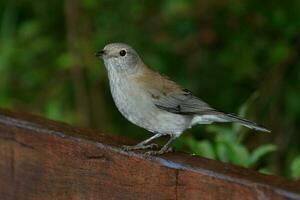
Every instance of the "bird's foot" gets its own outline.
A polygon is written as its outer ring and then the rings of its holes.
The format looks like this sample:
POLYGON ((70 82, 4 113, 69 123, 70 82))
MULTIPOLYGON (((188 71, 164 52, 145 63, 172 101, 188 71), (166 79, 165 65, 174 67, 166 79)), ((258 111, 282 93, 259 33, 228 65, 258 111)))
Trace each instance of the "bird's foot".
POLYGON ((148 151, 143 154, 147 156, 154 155, 161 155, 167 153, 174 152, 173 148, 169 147, 165 149, 163 147, 161 150, 157 151, 148 151))
POLYGON ((141 145, 137 144, 139 145, 129 146, 125 146, 127 145, 122 146, 122 149, 125 151, 139 150, 150 149, 154 149, 158 147, 160 145, 158 145, 154 143, 147 145, 141 145))

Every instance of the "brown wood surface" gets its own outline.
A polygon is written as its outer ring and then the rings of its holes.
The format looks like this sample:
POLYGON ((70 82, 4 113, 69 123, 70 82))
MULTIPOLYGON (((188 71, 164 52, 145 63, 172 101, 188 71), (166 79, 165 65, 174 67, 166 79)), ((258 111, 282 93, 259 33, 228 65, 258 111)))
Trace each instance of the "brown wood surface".
POLYGON ((63 199, 72 200, 87 199, 91 200, 114 199, 120 200, 137 199, 223 199, 300 199, 300 183, 287 181, 279 177, 260 174, 250 169, 246 169, 212 160, 188 155, 181 153, 172 153, 158 157, 146 157, 140 154, 123 152, 120 148, 120 144, 128 144, 128 140, 111 136, 87 129, 77 128, 61 123, 26 114, 19 114, 0 109, 0 200, 18 199, 22 200, 31 199, 42 200, 46 199, 57 200, 63 199))

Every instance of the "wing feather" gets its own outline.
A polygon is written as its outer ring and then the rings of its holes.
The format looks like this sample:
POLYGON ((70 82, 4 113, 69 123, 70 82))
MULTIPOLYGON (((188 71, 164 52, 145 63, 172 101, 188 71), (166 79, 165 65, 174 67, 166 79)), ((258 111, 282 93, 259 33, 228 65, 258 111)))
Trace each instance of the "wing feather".
POLYGON ((204 114, 213 114, 217 112, 216 110, 212 108, 206 103, 202 100, 196 97, 188 90, 184 89, 168 78, 154 71, 153 71, 146 67, 144 67, 141 72, 135 77, 137 82, 142 86, 144 91, 148 92, 152 99, 153 103, 159 108, 166 111, 178 114, 186 114, 184 115, 197 114, 201 115, 204 114))
POLYGON ((202 115, 207 114, 211 114, 216 112, 216 110, 212 108, 206 103, 200 99, 194 96, 191 92, 187 92, 187 90, 182 90, 182 92, 178 93, 172 93, 165 96, 161 96, 161 98, 159 98, 153 99, 154 104, 159 108, 173 113, 179 114, 183 114, 187 115, 192 114, 197 114, 202 115))

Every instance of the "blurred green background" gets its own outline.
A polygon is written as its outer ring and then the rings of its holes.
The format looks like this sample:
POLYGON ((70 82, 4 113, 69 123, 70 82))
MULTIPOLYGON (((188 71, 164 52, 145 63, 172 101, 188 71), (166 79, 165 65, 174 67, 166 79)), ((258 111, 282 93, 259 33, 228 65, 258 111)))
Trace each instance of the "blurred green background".
POLYGON ((234 125, 217 125, 199 126, 187 131, 174 144, 175 148, 194 154, 256 169, 262 172, 280 175, 290 179, 299 180, 300 174, 300 58, 300 1, 294 0, 281 1, 277 0, 269 1, 250 0, 246 1, 234 0, 171 0, 149 1, 135 0, 127 1, 105 0, 54 0, 50 1, 13 0, 0 2, 0 107, 35 113, 57 120, 82 126, 95 128, 102 132, 123 135, 141 140, 151 136, 146 131, 131 124, 118 113, 110 94, 104 66, 94 55, 96 51, 102 49, 105 44, 112 42, 125 42, 137 49, 146 64, 167 75, 215 107, 226 112, 233 112, 271 128, 273 133, 268 134, 256 132, 234 125))

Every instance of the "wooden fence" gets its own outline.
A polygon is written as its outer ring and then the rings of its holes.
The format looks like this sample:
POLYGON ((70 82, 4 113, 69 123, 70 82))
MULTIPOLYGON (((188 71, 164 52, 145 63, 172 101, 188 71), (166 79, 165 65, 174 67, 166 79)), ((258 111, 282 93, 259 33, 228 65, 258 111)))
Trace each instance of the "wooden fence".
POLYGON ((182 199, 186 200, 197 199, 273 199, 300 199, 300 183, 285 180, 279 177, 261 174, 255 171, 208 159, 192 156, 182 153, 173 153, 161 156, 146 157, 137 153, 125 152, 120 149, 120 144, 129 144, 128 140, 87 129, 77 128, 61 123, 26 114, 20 114, 0 109, 0 200, 11 200, 18 199, 23 200, 30 199, 43 200, 47 199, 56 200, 64 199, 69 200, 86 199, 90 200, 115 199, 121 200, 134 199, 151 199, 155 200, 164 199, 182 199))

